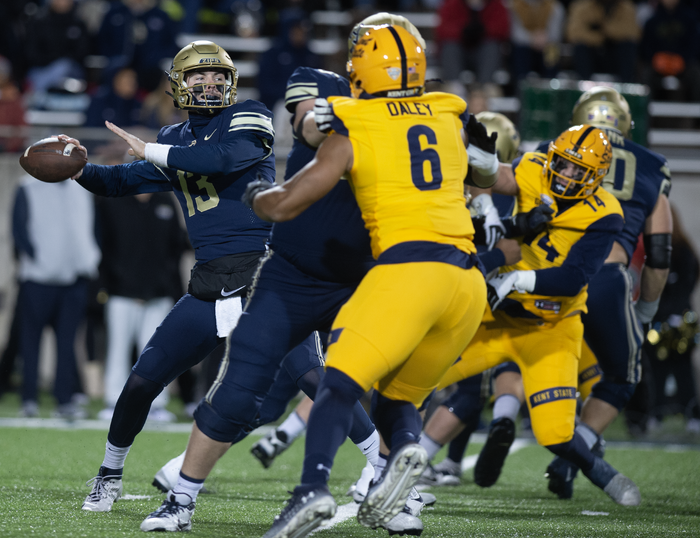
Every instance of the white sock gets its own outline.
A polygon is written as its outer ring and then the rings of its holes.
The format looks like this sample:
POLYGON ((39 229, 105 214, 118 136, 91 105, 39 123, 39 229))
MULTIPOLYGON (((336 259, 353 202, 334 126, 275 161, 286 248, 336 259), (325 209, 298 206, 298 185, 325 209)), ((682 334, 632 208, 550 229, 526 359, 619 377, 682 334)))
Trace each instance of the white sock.
POLYGON ((117 447, 107 441, 106 445, 105 454, 102 466, 113 470, 123 469, 126 458, 131 446, 123 448, 117 447))
POLYGON ((287 437, 287 443, 291 443, 295 439, 306 429, 306 424, 294 410, 277 429, 277 430, 285 433, 287 437))
POLYGON ((499 418, 506 417, 514 421, 516 420, 521 404, 519 400, 516 396, 509 394, 503 394, 497 398, 494 404, 493 417, 494 420, 499 418))
POLYGON ((374 467, 376 467, 379 457, 380 438, 376 428, 369 437, 356 445, 366 457, 369 463, 374 467))
POLYGON ((595 445, 599 438, 598 434, 587 425, 584 423, 580 423, 576 426, 575 430, 584 440, 590 450, 595 445))
POLYGON ((438 443, 431 438, 423 432, 420 437, 418 443, 424 448, 425 448, 428 454, 428 459, 430 462, 441 449, 443 445, 438 443))
POLYGON ((375 471, 374 481, 378 480, 382 474, 388 462, 388 456, 381 453, 379 453, 377 463, 374 467, 375 471))
POLYGON ((169 493, 168 496, 173 495, 177 503, 186 506, 193 502, 195 502, 199 492, 202 489, 204 480, 195 482, 187 478, 183 477, 182 473, 180 473, 177 484, 169 493))

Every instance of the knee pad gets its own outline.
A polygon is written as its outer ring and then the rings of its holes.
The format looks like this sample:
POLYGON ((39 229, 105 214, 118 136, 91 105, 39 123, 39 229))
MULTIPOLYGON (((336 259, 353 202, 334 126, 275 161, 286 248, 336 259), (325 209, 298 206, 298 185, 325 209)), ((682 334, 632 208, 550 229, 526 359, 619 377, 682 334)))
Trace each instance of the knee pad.
POLYGON ((238 389, 227 390, 220 386, 217 391, 201 402, 196 411, 194 417, 199 429, 209 437, 219 442, 236 442, 253 430, 257 422, 262 401, 254 393, 238 389))
POLYGON ((632 397, 636 388, 636 384, 624 382, 610 381, 604 378, 594 385, 591 392, 591 396, 601 400, 615 407, 618 411, 622 410, 632 397))

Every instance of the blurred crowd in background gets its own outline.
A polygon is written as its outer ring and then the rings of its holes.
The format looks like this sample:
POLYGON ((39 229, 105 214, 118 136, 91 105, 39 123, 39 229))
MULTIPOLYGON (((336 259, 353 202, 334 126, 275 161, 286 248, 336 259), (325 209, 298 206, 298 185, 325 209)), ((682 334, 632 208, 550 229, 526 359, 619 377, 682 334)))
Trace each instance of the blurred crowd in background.
MULTIPOLYGON (((700 101, 700 0, 557 0, 243 0, 3 0, 0 9, 0 125, 22 125, 24 108, 40 110, 78 110, 85 113, 85 126, 101 126, 106 118, 124 127, 140 125, 156 129, 177 119, 165 90, 163 74, 175 52, 185 44, 178 41, 182 36, 199 35, 269 39, 267 51, 231 50, 233 60, 258 63, 248 83, 256 88, 259 99, 272 109, 282 96, 287 76, 300 64, 344 73, 343 47, 335 55, 325 51, 311 52, 310 40, 347 35, 350 26, 369 13, 382 10, 437 15, 422 31, 428 37, 429 55, 440 79, 457 94, 476 83, 491 96, 516 95, 521 81, 534 77, 647 83, 653 100, 700 101), (347 28, 312 23, 312 14, 326 10, 348 14, 347 28)), ((5 151, 18 151, 17 141, 5 142, 5 151)))
MULTIPOLYGON (((241 45, 229 50, 234 62, 253 66, 238 87, 255 89, 254 96, 275 112, 280 112, 287 80, 297 66, 318 67, 344 74, 346 55, 345 38, 353 24, 377 10, 435 16, 421 31, 428 39, 430 65, 446 90, 468 98, 471 112, 486 110, 489 97, 518 96, 523 81, 552 78, 646 84, 653 100, 700 102, 700 0, 312 0, 3 0, 0 4, 0 127, 27 125, 27 111, 82 112, 85 127, 102 127, 106 119, 128 130, 137 127, 155 129, 187 119, 182 110, 174 109, 165 73, 175 53, 193 37, 266 39, 264 47, 253 50, 241 45), (322 11, 347 14, 344 25, 316 24, 312 15, 322 11), (334 53, 311 46, 313 40, 332 39, 342 42, 334 53)), ((57 202, 88 193, 69 192, 70 182, 51 184, 22 183, 13 206, 13 233, 19 280, 19 297, 0 366, 0 391, 22 391, 22 401, 37 402, 38 346, 27 345, 46 326, 52 326, 57 336, 56 414, 70 419, 84 416, 79 400, 88 391, 66 339, 74 342, 79 323, 86 323, 87 360, 105 362, 104 405, 99 418, 108 419, 131 363, 155 327, 149 318, 167 311, 184 290, 179 261, 188 248, 173 200, 168 195, 118 200, 99 200, 95 213, 83 212, 80 223, 66 208, 85 201, 57 202), (82 250, 72 253, 72 273, 58 282, 48 266, 32 267, 38 248, 57 248, 57 244, 33 245, 26 243, 27 229, 32 226, 65 229, 74 246, 75 228, 96 230, 92 240, 85 239, 82 250), (56 300, 52 314, 41 317, 30 306, 45 297, 43 286, 51 286, 56 300), (46 201, 42 222, 32 223, 23 211, 29 198, 46 201), (70 304, 73 311, 64 319, 60 304, 70 304), (110 347, 110 334, 122 347, 110 347)), ((655 324, 657 340, 647 344, 648 372, 654 372, 656 385, 647 385, 627 421, 632 432, 642 434, 669 414, 683 413, 690 431, 700 434, 700 415, 692 379, 691 356, 697 339, 698 321, 689 301, 698 279, 698 259, 679 222, 674 224, 674 260, 665 301, 655 324)), ((184 375, 178 390, 188 414, 214 374, 218 358, 214 356, 198 380, 184 375)), ((123 145, 104 145, 92 154, 108 165, 125 161, 123 145)), ((0 152, 23 151, 27 139, 0 133, 0 152)), ((152 419, 174 421, 166 396, 155 404, 152 419)), ((23 406, 23 416, 37 416, 38 408, 23 406)), ((279 140, 285 125, 275 122, 279 140)))

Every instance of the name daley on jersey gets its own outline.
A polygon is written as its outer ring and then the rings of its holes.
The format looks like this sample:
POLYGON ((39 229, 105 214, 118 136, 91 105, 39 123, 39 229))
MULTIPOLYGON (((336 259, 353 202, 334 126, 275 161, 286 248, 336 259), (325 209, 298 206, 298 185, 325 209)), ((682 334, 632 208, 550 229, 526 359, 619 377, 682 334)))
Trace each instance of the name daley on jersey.
POLYGON ((433 116, 430 104, 415 102, 388 101, 386 105, 391 117, 396 117, 408 115, 415 116, 433 116))

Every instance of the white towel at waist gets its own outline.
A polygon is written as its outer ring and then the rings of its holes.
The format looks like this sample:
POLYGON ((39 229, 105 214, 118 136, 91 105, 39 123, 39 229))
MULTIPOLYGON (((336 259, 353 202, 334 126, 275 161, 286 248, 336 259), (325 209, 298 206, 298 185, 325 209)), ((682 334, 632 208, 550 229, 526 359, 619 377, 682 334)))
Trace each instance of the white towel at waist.
POLYGON ((242 301, 240 296, 216 300, 215 309, 217 332, 218 337, 226 338, 236 326, 242 313, 242 301))

